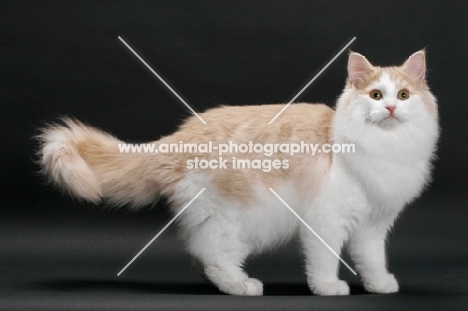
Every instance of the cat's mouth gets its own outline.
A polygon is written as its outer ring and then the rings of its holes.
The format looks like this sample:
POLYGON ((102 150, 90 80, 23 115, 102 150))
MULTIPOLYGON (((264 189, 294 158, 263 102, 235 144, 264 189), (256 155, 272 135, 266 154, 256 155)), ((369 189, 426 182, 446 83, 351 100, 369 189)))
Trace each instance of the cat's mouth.
POLYGON ((388 116, 383 119, 384 120, 389 120, 393 119, 399 121, 399 119, 393 114, 389 114, 388 116))
POLYGON ((394 114, 380 114, 378 115, 370 118, 370 121, 378 126, 387 128, 396 126, 403 121, 400 117, 394 114))
POLYGON ((380 111, 378 112, 370 112, 367 116, 366 118, 368 122, 376 124, 384 123, 387 124, 397 124, 403 122, 405 118, 403 117, 398 113, 391 113, 387 111, 380 111))
POLYGON ((383 117, 378 123, 379 126, 387 128, 394 127, 398 125, 401 121, 398 117, 393 114, 389 114, 389 115, 383 117))

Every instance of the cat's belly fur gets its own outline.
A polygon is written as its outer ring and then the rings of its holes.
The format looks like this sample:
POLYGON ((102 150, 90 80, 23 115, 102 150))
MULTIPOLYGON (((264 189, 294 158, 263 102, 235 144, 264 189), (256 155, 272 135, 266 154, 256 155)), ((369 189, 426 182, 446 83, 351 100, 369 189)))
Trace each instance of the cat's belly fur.
MULTIPOLYGON (((175 213, 189 202, 202 188, 207 188, 180 217, 179 224, 179 232, 183 240, 190 241, 204 230, 213 235, 219 235, 220 240, 224 239, 227 244, 230 238, 226 236, 226 232, 233 236, 238 236, 243 245, 249 249, 249 253, 257 253, 284 243, 288 241, 296 234, 299 224, 298 220, 285 205, 281 202, 265 187, 258 185, 255 190, 255 196, 247 204, 239 201, 231 200, 220 195, 207 176, 201 172, 192 172, 176 185, 174 200, 175 213)), ((285 194, 283 198, 295 211, 301 214, 303 209, 303 204, 298 199, 292 187, 284 186, 281 192, 285 194)))

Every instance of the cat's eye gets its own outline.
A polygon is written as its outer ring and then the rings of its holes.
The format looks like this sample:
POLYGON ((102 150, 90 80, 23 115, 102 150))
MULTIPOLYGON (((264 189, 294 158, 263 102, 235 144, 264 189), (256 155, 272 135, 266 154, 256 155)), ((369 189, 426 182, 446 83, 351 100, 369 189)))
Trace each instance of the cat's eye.
POLYGON ((409 98, 409 91, 405 89, 398 91, 398 98, 401 100, 405 100, 409 98))
POLYGON ((382 97, 382 95, 380 91, 378 90, 372 90, 369 95, 370 95, 371 98, 375 100, 380 100, 382 97))

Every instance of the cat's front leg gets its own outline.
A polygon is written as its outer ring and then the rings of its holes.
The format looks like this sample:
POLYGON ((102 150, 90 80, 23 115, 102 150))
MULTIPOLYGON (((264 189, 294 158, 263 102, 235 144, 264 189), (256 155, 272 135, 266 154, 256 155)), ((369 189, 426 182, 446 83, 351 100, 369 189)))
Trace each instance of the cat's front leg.
MULTIPOLYGON (((302 225, 301 232, 301 239, 305 253, 306 261, 306 269, 308 284, 313 293, 319 295, 349 295, 350 291, 348 284, 344 281, 338 278, 339 259, 306 227, 302 225)), ((339 255, 346 236, 345 231, 331 214, 327 216, 319 216, 311 213, 303 218, 315 232, 339 255)))
POLYGON ((357 270, 363 281, 365 289, 369 292, 376 293, 393 293, 398 292, 399 288, 398 283, 393 274, 388 272, 386 263, 385 246, 386 229, 369 228, 365 228, 356 233, 351 239, 348 246, 349 252, 354 262, 357 270))

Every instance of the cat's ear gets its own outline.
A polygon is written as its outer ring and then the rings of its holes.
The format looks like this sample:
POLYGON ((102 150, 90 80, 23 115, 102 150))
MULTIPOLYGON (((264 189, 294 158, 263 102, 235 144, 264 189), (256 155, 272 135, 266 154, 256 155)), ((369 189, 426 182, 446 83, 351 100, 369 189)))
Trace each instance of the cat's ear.
POLYGON ((348 73, 349 79, 352 85, 359 87, 364 81, 366 77, 372 72, 374 67, 372 65, 364 56, 360 54, 355 52, 351 52, 349 56, 348 63, 348 73))
POLYGON ((409 56, 408 60, 404 63, 402 67, 407 76, 414 82, 419 85, 425 81, 426 65, 425 56, 425 50, 421 50, 409 56))

